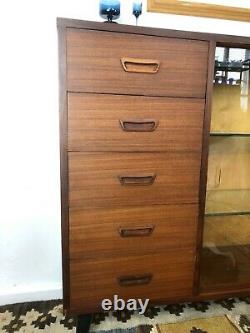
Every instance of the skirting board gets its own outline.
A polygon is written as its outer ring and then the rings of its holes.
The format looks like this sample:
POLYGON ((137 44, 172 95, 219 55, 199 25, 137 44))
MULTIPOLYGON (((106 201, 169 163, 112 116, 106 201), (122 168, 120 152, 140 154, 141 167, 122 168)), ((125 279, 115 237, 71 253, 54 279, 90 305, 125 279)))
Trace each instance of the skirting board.
POLYGON ((58 299, 62 299, 62 289, 63 288, 60 287, 53 289, 27 290, 19 290, 13 291, 13 289, 8 293, 7 291, 3 293, 0 292, 0 305, 4 305, 11 304, 26 302, 36 301, 49 300, 58 299))

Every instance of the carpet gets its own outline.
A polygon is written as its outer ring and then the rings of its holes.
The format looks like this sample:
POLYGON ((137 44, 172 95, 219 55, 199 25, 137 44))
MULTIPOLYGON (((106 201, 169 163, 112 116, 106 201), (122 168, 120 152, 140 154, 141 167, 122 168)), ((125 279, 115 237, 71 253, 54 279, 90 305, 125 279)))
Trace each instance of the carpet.
POLYGON ((239 333, 239 331, 226 316, 216 317, 195 319, 187 321, 171 324, 162 324, 157 326, 158 333, 239 333))
MULTIPOLYGON (((171 324, 184 322, 188 320, 198 320, 202 318, 221 317, 226 315, 227 317, 241 333, 250 333, 250 298, 232 298, 227 300, 193 303, 188 303, 149 307, 142 316, 135 312, 124 311, 94 314, 90 332, 95 332, 102 333, 106 332, 111 333, 165 333, 164 331, 160 332, 157 330, 163 324, 169 323, 171 324)), ((0 306, 0 333, 75 333, 76 318, 69 316, 64 316, 61 300, 51 300, 53 301, 34 302, 0 306)), ((217 333, 217 331, 210 331, 207 333, 217 333)), ((201 330, 194 333, 203 333, 201 330)), ((224 333, 223 331, 218 333, 224 333)))

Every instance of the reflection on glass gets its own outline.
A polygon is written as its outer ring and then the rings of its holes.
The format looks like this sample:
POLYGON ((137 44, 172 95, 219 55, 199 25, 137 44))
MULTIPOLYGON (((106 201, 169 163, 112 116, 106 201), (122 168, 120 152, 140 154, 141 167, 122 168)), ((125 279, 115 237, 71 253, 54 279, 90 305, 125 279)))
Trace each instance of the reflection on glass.
POLYGON ((245 286, 250 284, 250 215, 226 215, 224 216, 210 216, 205 218, 205 223, 202 255, 201 268, 201 291, 210 291, 227 287, 237 288, 237 286, 245 286))
POLYGON ((213 95, 213 104, 211 124, 211 133, 250 133, 249 90, 249 77, 250 55, 250 50, 240 49, 217 48, 215 66, 215 71, 213 95))
POLYGON ((209 161, 207 186, 206 209, 206 214, 210 215, 226 213, 250 213, 250 137, 226 135, 224 136, 210 136, 209 155, 209 161))
POLYGON ((249 96, 250 50, 241 49, 217 48, 216 53, 213 96, 207 180, 206 209, 201 266, 201 274, 200 287, 202 292, 217 290, 225 288, 236 288, 250 286, 250 105, 249 96))

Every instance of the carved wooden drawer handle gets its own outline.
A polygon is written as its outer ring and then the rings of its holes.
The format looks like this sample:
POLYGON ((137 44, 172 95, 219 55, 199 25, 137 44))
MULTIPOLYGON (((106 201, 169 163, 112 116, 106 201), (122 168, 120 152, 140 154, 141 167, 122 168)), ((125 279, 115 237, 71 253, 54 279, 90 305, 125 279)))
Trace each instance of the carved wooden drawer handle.
POLYGON ((123 67, 126 72, 139 73, 141 73, 154 74, 158 72, 160 67, 160 62, 157 60, 148 59, 128 58, 121 58, 121 62, 123 67))
POLYGON ((123 228, 124 227, 119 228, 119 232, 120 236, 124 238, 127 237, 135 237, 150 236, 152 233, 154 229, 154 226, 152 225, 150 226, 141 227, 123 228))
POLYGON ((132 120, 119 120, 121 127, 124 131, 131 132, 150 132, 154 131, 157 127, 159 122, 156 120, 150 119, 146 119, 138 120, 140 119, 136 119, 132 120))
POLYGON ((146 274, 133 276, 126 276, 120 277, 119 276, 118 281, 121 286, 126 286, 141 285, 150 283, 150 282, 152 279, 153 275, 149 273, 146 274))
POLYGON ((156 176, 155 174, 147 174, 145 175, 119 175, 118 178, 122 186, 123 185, 132 185, 130 186, 137 185, 144 186, 151 185, 154 183, 156 176))

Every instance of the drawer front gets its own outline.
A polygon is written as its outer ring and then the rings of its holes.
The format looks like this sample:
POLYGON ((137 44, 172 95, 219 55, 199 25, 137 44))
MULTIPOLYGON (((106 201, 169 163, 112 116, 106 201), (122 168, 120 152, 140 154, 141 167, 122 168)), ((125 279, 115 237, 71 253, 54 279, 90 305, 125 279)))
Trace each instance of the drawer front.
POLYGON ((197 203, 198 199, 200 160, 200 154, 196 153, 184 154, 168 153, 72 153, 68 153, 69 167, 69 201, 70 207, 90 208, 99 207, 118 207, 136 205, 149 205, 179 203, 197 203))
POLYGON ((160 37, 155 37, 122 33, 116 33, 96 31, 89 31, 78 29, 67 29, 67 86, 69 91, 77 91, 107 93, 118 93, 161 96, 180 96, 204 98, 206 87, 207 66, 208 52, 208 43, 204 41, 198 41, 160 37))
POLYGON ((181 99, 149 97, 110 95, 84 94, 69 93, 68 98, 68 149, 71 151, 77 151, 81 150, 86 151, 181 151, 185 152, 194 151, 201 152, 202 127, 204 111, 204 100, 196 99, 181 99))
POLYGON ((167 252, 160 254, 153 254, 145 256, 139 256, 111 259, 106 258, 102 260, 93 261, 75 260, 70 260, 70 306, 72 312, 95 312, 100 310, 102 300, 106 298, 113 299, 114 295, 118 295, 125 300, 132 298, 138 299, 139 298, 144 299, 148 298, 152 301, 158 301, 179 297, 185 298, 192 295, 194 256, 193 250, 182 250, 167 252))
POLYGON ((174 249, 177 250, 183 248, 195 248, 198 210, 198 205, 168 205, 164 206, 158 205, 159 206, 135 207, 111 209, 88 209, 84 210, 70 209, 69 219, 70 255, 71 259, 111 257, 141 255, 174 249))

